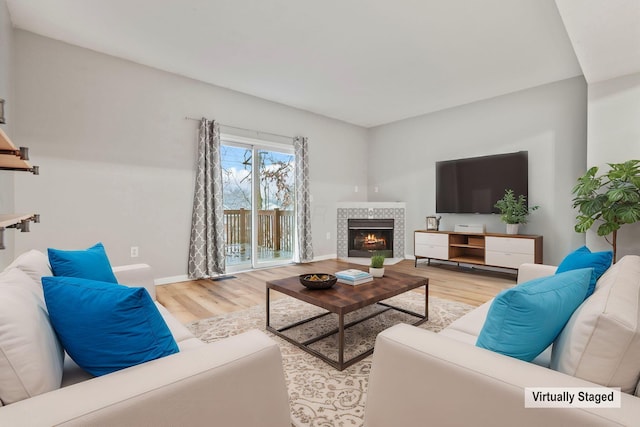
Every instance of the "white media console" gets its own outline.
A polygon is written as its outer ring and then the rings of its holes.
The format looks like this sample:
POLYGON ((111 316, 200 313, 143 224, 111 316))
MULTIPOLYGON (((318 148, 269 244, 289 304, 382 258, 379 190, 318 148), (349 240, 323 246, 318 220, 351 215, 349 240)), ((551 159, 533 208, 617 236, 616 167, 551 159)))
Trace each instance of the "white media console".
POLYGON ((451 262, 516 269, 523 263, 536 263, 541 264, 543 260, 542 236, 530 235, 515 235, 507 234, 455 232, 424 230, 416 230, 414 234, 415 242, 414 250, 416 267, 419 259, 427 259, 429 263, 431 259, 444 260, 451 262))

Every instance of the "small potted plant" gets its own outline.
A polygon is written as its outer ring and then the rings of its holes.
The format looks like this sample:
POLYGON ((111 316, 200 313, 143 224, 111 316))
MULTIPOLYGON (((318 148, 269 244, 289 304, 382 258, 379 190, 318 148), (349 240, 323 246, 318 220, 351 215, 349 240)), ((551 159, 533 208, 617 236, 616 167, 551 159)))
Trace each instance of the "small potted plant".
POLYGON ((385 256, 381 254, 374 254, 371 258, 369 272, 373 277, 383 277, 384 273, 384 264, 385 256))
POLYGON ((524 195, 518 195, 517 199, 512 189, 506 189, 503 198, 497 201, 494 206, 500 211, 501 219, 507 226, 506 233, 509 234, 517 234, 519 225, 527 223, 529 214, 533 211, 539 208, 539 206, 532 206, 528 208, 526 198, 524 195))

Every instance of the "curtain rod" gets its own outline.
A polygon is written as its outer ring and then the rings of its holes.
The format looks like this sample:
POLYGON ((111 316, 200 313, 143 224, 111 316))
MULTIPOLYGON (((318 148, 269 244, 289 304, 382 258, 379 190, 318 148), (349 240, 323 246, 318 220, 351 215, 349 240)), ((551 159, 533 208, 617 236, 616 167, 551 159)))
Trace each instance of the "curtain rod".
MULTIPOLYGON (((290 136, 273 133, 260 131, 239 127, 229 125, 221 124, 219 125, 229 128, 251 132, 253 132, 257 134, 258 135, 262 134, 275 136, 290 139, 295 139, 294 137, 290 136)), ((201 121, 201 119, 185 116, 185 120, 201 121)))

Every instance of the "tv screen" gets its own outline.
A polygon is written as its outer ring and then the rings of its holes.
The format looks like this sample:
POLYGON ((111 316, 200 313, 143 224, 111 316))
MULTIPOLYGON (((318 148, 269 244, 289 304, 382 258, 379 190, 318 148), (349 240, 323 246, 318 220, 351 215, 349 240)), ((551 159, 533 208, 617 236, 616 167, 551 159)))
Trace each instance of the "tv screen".
POLYGON ((493 205, 502 198, 506 189, 512 189, 517 197, 521 194, 528 198, 528 152, 522 150, 521 152, 478 157, 436 162, 436 213, 477 213, 486 214, 499 212, 493 205))

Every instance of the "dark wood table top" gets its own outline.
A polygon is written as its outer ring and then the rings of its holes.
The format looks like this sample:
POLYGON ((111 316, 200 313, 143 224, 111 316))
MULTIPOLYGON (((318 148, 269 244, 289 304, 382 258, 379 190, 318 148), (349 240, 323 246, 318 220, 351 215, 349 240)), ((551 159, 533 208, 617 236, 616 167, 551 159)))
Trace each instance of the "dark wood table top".
MULTIPOLYGON (((317 290, 309 290, 301 284, 298 276, 266 282, 267 289, 272 289, 295 298, 338 314, 346 314, 422 286, 427 286, 426 292, 428 292, 428 278, 414 276, 386 269, 383 278, 376 278, 371 282, 354 286, 337 282, 331 289, 317 290)), ((365 270, 369 267, 356 265, 348 267, 365 270)))

